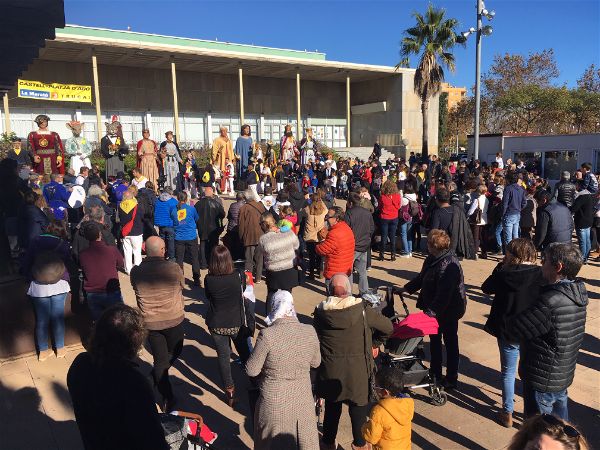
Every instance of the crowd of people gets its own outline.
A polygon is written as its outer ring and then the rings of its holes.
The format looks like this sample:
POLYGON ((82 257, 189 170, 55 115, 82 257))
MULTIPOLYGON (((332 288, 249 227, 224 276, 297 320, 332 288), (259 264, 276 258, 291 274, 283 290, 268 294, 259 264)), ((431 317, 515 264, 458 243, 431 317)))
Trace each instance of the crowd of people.
POLYGON ((347 404, 352 426, 352 449, 410 449, 414 403, 404 386, 402 370, 378 366, 380 345, 393 333, 394 322, 366 304, 372 251, 379 251, 379 261, 423 255, 422 270, 395 292, 418 293, 417 307, 438 321, 440 332, 430 337, 430 372, 435 383, 449 391, 459 387, 460 371, 459 322, 468 308, 461 260, 500 255, 500 261, 481 289, 493 298, 485 330, 497 338, 501 362, 502 407, 497 421, 508 428, 513 424, 516 369, 519 358, 526 419, 510 448, 529 448, 544 439, 555 439, 568 448, 587 448, 583 436, 568 422, 567 389, 571 384, 586 322, 587 292, 577 273, 597 249, 600 217, 598 181, 587 162, 575 173, 566 172, 553 190, 543 178, 528 171, 521 162, 504 161, 501 154, 491 166, 474 161, 448 162, 411 154, 409 158, 379 161, 377 145, 370 160, 334 159, 332 154, 321 154, 311 130, 297 143, 288 126, 281 140, 279 157, 254 145, 246 124, 234 146, 223 127, 213 146, 212 161, 200 170, 190 156, 182 157, 171 133, 159 147, 146 133, 138 145, 139 163, 128 178, 123 170, 103 178, 98 167, 81 166, 79 179, 69 180, 57 171, 44 184, 26 165, 9 158, 0 162, 3 223, 12 254, 30 283, 28 289, 36 316, 35 338, 40 362, 51 356, 49 328, 57 357, 64 357, 64 305, 69 292, 84 297, 94 325, 87 351, 76 356, 67 381, 85 448, 140 448, 136 429, 144 428, 144 448, 168 448, 160 429, 160 417, 153 398, 165 414, 177 410, 178 397, 169 380, 169 369, 181 355, 185 338, 184 265, 190 262, 193 287, 202 287, 208 307, 205 322, 217 353, 224 400, 231 407, 239 398, 231 372, 231 342, 252 385, 259 391, 254 406, 254 444, 256 449, 334 449, 343 404, 347 404), (292 291, 307 280, 324 286, 324 300, 315 307, 312 326, 299 323, 292 291), (152 379, 157 396, 131 365, 145 341, 153 358, 152 379), (263 325, 255 340, 257 316, 254 286, 264 281, 267 289, 263 325), (137 308, 124 306, 119 271, 128 276, 135 293, 137 308), (324 419, 321 439, 314 416, 315 397, 324 399, 324 419), (154 157, 159 148, 166 151, 164 171, 158 171, 154 157), (221 169, 228 181, 221 184, 214 175, 221 169), (225 193, 235 199, 226 209, 223 200, 225 193), (373 389, 380 399, 373 408, 373 389))

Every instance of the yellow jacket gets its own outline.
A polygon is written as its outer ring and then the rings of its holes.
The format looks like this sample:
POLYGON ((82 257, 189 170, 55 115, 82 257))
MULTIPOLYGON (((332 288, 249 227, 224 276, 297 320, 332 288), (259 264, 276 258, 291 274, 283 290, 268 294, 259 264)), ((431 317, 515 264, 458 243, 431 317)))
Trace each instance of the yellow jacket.
POLYGON ((412 398, 403 398, 389 397, 381 400, 375 405, 371 411, 369 420, 364 425, 362 430, 365 440, 373 445, 374 450, 411 450, 411 423, 414 413, 414 402, 412 398))

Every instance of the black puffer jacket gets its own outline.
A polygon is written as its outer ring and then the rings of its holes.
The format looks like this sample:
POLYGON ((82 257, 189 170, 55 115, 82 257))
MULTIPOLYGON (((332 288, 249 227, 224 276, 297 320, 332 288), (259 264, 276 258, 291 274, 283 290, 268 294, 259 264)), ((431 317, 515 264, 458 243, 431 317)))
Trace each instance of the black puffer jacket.
POLYGON ((358 206, 346 209, 345 221, 351 228, 355 238, 355 251, 359 252, 363 252, 367 251, 371 243, 371 239, 375 229, 373 217, 371 213, 364 208, 358 206))
POLYGON ((519 339, 521 343, 520 375, 524 382, 529 383, 534 390, 541 392, 558 392, 566 389, 572 384, 578 353, 584 337, 586 316, 586 309, 588 302, 587 292, 583 281, 578 280, 573 282, 561 282, 543 287, 538 301, 532 307, 508 320, 508 331, 519 339))
POLYGON ((571 207, 571 211, 574 215, 574 224, 577 229, 582 229, 589 228, 593 225, 595 213, 596 199, 592 194, 579 194, 571 207))
POLYGON ((485 294, 494 295, 490 313, 484 329, 492 335, 509 342, 518 343, 519 339, 509 333, 506 329, 506 319, 528 309, 538 298, 540 289, 544 282, 540 266, 523 264, 505 266, 500 262, 492 273, 483 283, 481 289, 485 294))
POLYGON ((554 195, 558 202, 570 208, 573 204, 575 197, 576 191, 576 185, 568 181, 560 181, 556 186, 554 195))
POLYGON ((537 217, 534 243, 537 249, 543 249, 556 242, 563 243, 571 242, 573 230, 573 218, 569 209, 560 203, 554 201, 537 208, 537 217))
POLYGON ((420 290, 416 307, 425 311, 429 310, 434 311, 439 322, 457 320, 463 316, 466 310, 466 296, 462 269, 456 255, 450 250, 437 257, 430 255, 425 259, 421 271, 417 277, 407 283, 404 287, 407 292, 411 294, 420 290))

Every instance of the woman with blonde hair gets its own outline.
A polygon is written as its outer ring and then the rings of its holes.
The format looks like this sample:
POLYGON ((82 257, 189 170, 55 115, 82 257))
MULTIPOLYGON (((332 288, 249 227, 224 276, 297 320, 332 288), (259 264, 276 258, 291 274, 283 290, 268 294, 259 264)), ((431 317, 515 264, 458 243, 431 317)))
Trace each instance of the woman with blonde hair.
POLYGON ((321 271, 322 261, 321 257, 316 251, 316 246, 319 241, 318 234, 325 226, 325 220, 328 210, 319 192, 311 195, 311 203, 304 210, 304 232, 303 236, 307 249, 309 261, 309 277, 313 279, 316 275, 320 279, 322 276, 321 271))
POLYGON ((391 247, 390 251, 391 255, 391 261, 396 260, 396 235, 399 219, 399 210, 401 206, 401 198, 396 183, 389 179, 383 184, 379 201, 381 237, 379 261, 383 261, 388 238, 389 237, 391 247))

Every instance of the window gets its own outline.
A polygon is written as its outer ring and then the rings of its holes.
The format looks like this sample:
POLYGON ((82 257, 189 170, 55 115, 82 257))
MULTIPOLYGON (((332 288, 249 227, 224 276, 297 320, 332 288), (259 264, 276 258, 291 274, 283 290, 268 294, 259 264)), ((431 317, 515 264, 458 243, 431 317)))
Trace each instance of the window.
MULTIPOLYGON (((522 152, 518 153, 513 153, 513 160, 516 164, 519 161, 523 161, 524 164, 527 171, 538 175, 541 173, 542 159, 542 152, 522 152)), ((495 155, 492 160, 495 161, 495 155)))
POLYGON ((571 151, 547 151, 544 155, 544 177, 549 180, 559 180, 563 171, 575 172, 577 170, 578 156, 578 152, 570 150, 571 151))

